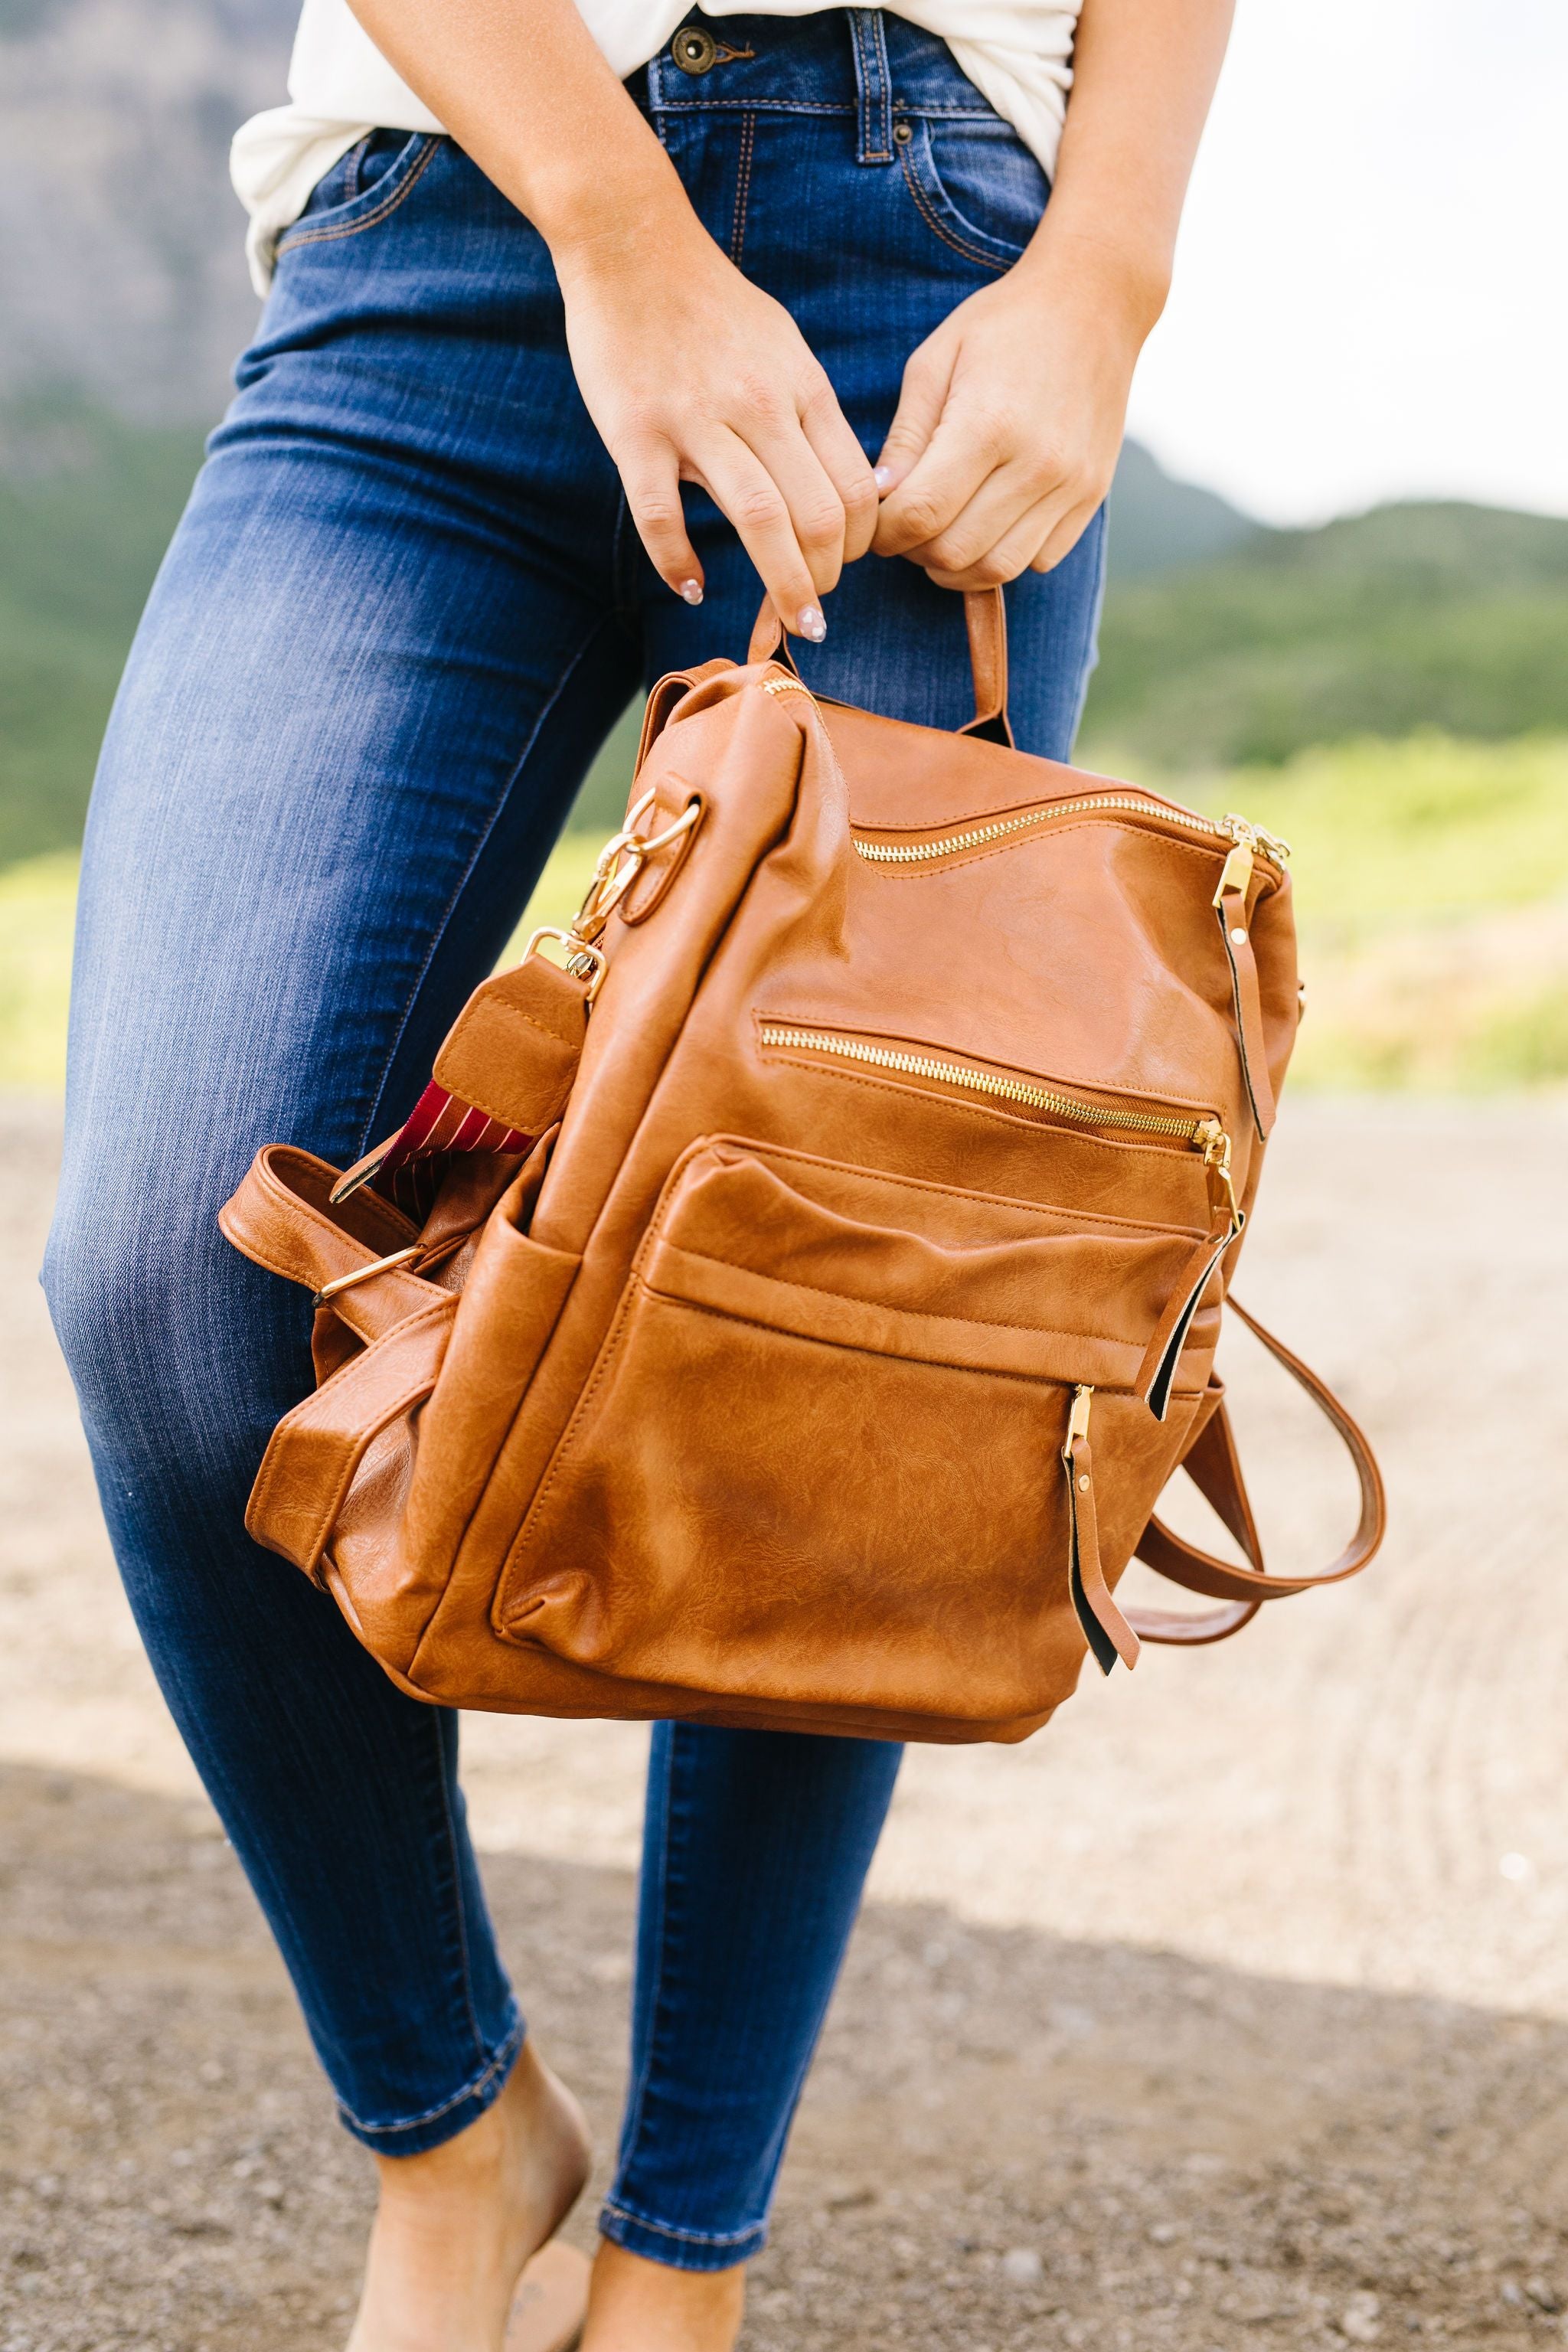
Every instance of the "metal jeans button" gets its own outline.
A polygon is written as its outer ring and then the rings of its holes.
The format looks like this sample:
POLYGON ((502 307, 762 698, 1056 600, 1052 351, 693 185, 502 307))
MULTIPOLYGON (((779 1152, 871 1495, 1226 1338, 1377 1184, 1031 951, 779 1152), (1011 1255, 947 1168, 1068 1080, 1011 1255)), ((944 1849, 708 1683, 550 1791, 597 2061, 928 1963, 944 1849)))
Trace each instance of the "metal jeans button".
POLYGON ((716 62, 719 52, 717 41, 710 32, 699 26, 688 26, 677 32, 671 40, 671 52, 674 63, 684 72, 694 77, 705 75, 716 62))

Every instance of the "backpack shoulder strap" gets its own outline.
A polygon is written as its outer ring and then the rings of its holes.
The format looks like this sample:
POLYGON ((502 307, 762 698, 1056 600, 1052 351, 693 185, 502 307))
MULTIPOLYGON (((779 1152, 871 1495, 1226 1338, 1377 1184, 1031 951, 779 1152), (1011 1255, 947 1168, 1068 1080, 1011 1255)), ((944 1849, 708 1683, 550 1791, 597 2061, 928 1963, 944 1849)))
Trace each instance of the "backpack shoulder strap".
POLYGON ((1174 1583, 1226 1604, 1195 1616, 1156 1611, 1127 1611, 1127 1619, 1141 1638, 1168 1643, 1200 1644, 1226 1638, 1249 1621, 1263 1602, 1347 1579, 1365 1568, 1382 1543, 1386 1523, 1385 1492, 1375 1460, 1363 1432, 1324 1382, 1233 1297, 1227 1302, 1272 1357, 1289 1373, 1334 1427, 1351 1457, 1361 1490, 1357 1528, 1344 1549, 1328 1568, 1309 1576, 1278 1577, 1268 1574, 1222 1391, 1216 1383, 1214 1404, 1204 1415, 1182 1465, 1237 1541, 1249 1565, 1237 1567, 1209 1555, 1152 1517, 1135 1549, 1136 1557, 1174 1583))

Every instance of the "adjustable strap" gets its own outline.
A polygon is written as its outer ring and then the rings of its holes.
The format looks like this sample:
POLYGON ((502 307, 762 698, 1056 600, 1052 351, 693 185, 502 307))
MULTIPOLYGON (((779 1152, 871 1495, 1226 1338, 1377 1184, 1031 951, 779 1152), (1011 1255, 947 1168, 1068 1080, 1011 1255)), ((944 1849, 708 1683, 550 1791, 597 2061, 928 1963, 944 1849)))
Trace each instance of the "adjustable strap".
POLYGON ((1153 1517, 1135 1547, 1135 1556, 1171 1581, 1227 1605, 1195 1617, 1148 1611, 1128 1612, 1130 1624, 1144 1640, 1196 1645, 1226 1638, 1249 1621, 1262 1603, 1346 1580, 1364 1568, 1378 1550, 1386 1528, 1386 1504, 1381 1475, 1364 1434, 1325 1383, 1234 1298, 1227 1302, 1271 1356, 1290 1374, 1332 1425, 1352 1458, 1360 1488, 1359 1521, 1348 1545, 1329 1567, 1314 1574, 1279 1578, 1268 1573, 1220 1385, 1215 1383, 1183 1465, 1235 1538, 1249 1565, 1234 1566, 1187 1542, 1153 1517))
POLYGON ((1141 1646, 1137 1635, 1118 1607, 1104 1577, 1099 1549, 1092 1457, 1089 1433, 1093 1389, 1082 1384, 1075 1391, 1061 1456, 1066 1478, 1070 1547, 1069 1585, 1076 1613, 1098 1664, 1108 1675, 1120 1656, 1130 1669, 1136 1664, 1141 1646))
POLYGON ((1276 1120, 1276 1106, 1268 1064, 1258 975, 1251 942, 1247 911, 1247 894, 1254 866, 1251 849, 1238 843, 1227 856, 1214 902, 1231 975, 1237 1040, 1243 1075, 1258 1135, 1267 1141, 1276 1120))

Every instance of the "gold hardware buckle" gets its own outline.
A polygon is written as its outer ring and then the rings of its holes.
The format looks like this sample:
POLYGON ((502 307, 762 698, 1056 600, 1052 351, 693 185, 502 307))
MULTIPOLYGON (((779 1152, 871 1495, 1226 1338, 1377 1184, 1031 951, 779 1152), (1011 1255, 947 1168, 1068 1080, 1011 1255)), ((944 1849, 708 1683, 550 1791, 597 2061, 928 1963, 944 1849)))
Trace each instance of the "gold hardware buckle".
POLYGON ((601 950, 574 931, 546 924, 536 929, 528 940, 521 961, 524 962, 538 950, 540 942, 546 939, 554 939, 567 950, 563 968, 575 978, 592 975, 585 997, 586 1004, 593 1005, 608 969, 606 958, 601 950))
POLYGON ((344 1292, 383 1273, 409 1265, 421 1255, 422 1245, 416 1244, 334 1278, 313 1295, 312 1306, 319 1308, 344 1292))

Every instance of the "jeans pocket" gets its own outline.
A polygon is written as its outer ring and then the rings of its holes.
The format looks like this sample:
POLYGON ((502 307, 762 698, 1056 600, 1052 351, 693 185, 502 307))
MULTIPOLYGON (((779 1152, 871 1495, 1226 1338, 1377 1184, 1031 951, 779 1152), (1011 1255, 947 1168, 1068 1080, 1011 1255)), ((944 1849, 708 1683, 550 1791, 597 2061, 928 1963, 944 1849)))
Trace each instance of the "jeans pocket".
POLYGON ((318 184, 299 222, 279 244, 279 259, 297 247, 353 236, 384 221, 413 189, 442 145, 439 134, 417 131, 405 134, 374 131, 349 152, 318 184))
POLYGON ((910 135, 897 149, 910 194, 926 227, 945 244, 970 259, 1000 273, 1016 264, 1037 225, 1049 195, 1049 184, 1040 164, 1019 135, 1000 118, 914 116, 909 122, 910 135))

